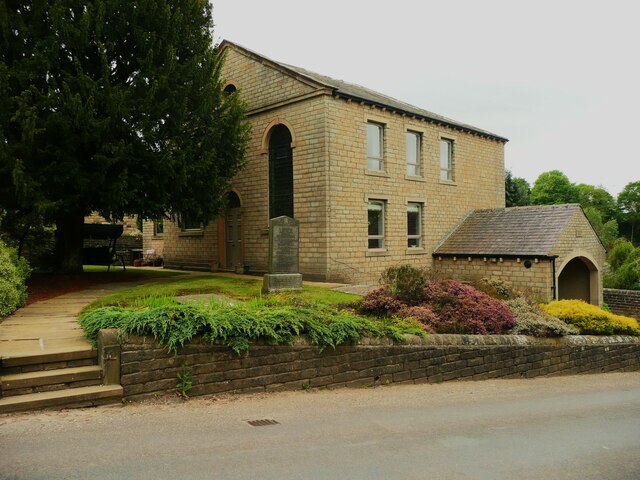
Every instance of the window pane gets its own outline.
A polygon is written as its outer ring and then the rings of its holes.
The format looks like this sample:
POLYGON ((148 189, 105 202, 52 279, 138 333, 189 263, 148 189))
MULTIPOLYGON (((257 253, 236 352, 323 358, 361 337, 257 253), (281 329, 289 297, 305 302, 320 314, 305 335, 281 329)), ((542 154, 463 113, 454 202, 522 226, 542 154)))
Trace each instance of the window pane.
POLYGON ((410 203, 407 208, 407 227, 408 247, 421 247, 421 205, 416 203, 410 203))
POLYGON ((383 209, 381 204, 377 203, 369 203, 368 216, 368 235, 382 235, 383 217, 383 209))
POLYGON ((367 123, 367 141, 368 157, 373 158, 381 158, 382 156, 381 141, 382 137, 381 133, 381 126, 373 123, 367 123))
POLYGON ((373 201, 368 203, 368 248, 373 249, 384 248, 384 203, 373 201))
POLYGON ((155 235, 162 235, 163 233, 163 218, 161 217, 154 222, 155 235))
POLYGON ((441 179, 446 180, 452 180, 452 142, 449 140, 440 140, 440 157, 441 175, 441 179))
POLYGON ((419 168, 420 160, 420 134, 413 132, 406 132, 406 152, 407 170, 407 174, 417 176, 420 174, 419 168))

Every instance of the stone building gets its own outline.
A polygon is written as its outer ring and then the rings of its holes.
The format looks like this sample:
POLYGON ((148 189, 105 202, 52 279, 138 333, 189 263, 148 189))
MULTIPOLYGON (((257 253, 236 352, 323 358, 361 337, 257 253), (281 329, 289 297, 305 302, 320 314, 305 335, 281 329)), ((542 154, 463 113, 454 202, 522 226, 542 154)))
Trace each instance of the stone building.
MULTIPOLYGON (((402 263, 431 267, 434 262, 433 252, 446 236, 473 210, 504 208, 504 148, 507 138, 404 103, 366 88, 275 61, 226 40, 220 46, 226 56, 223 72, 226 93, 240 95, 247 104, 252 133, 244 170, 232 181, 227 214, 204 225, 177 225, 166 220, 160 233, 153 221, 144 224, 144 249, 161 250, 167 267, 208 270, 221 269, 259 273, 267 271, 269 219, 286 214, 300 221, 300 269, 305 279, 374 284, 385 267, 402 263)), ((590 256, 600 261, 598 252, 590 256)))

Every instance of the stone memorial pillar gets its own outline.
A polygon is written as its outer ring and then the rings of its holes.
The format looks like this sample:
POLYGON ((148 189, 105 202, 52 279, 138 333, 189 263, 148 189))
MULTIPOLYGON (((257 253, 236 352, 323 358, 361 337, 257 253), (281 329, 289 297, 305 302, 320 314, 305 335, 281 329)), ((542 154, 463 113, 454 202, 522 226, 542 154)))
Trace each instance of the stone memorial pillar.
POLYGON ((292 218, 285 216, 270 219, 269 240, 269 257, 268 274, 264 274, 262 293, 269 293, 284 290, 300 290, 302 286, 302 276, 299 272, 299 222, 292 218))

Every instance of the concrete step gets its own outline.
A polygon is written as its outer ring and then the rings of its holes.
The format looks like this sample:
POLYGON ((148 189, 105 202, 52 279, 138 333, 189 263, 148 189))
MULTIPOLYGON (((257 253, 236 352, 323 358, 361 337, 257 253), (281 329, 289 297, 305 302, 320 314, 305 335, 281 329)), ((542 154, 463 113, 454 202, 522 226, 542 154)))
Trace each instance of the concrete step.
POLYGON ((42 370, 33 372, 4 375, 0 376, 0 389, 2 392, 2 396, 21 395, 46 391, 60 390, 66 388, 74 388, 93 385, 100 385, 102 378, 102 372, 100 367, 96 365, 50 370, 42 370))
POLYGON ((46 370, 46 364, 51 363, 56 363, 87 359, 96 359, 97 364, 97 351, 90 346, 82 345, 67 347, 61 346, 49 349, 45 353, 36 349, 25 350, 17 349, 13 350, 7 347, 0 360, 0 366, 5 369, 30 365, 43 365, 42 370, 46 370))
POLYGON ((94 406, 120 402, 123 395, 123 388, 119 385, 100 385, 83 387, 47 392, 36 393, 0 398, 0 414, 31 410, 50 409, 77 408, 94 406))

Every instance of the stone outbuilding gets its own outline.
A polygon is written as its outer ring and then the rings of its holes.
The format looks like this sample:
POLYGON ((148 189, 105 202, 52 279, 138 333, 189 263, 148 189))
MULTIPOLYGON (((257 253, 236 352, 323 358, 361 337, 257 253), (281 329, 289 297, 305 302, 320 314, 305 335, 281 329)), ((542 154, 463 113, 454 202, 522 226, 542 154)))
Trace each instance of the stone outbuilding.
POLYGON ((454 229, 434 251, 434 269, 446 276, 466 280, 475 280, 484 277, 506 280, 519 289, 535 294, 542 302, 557 299, 581 299, 598 306, 602 305, 602 270, 606 256, 605 248, 579 205, 575 204, 474 210, 454 229))

